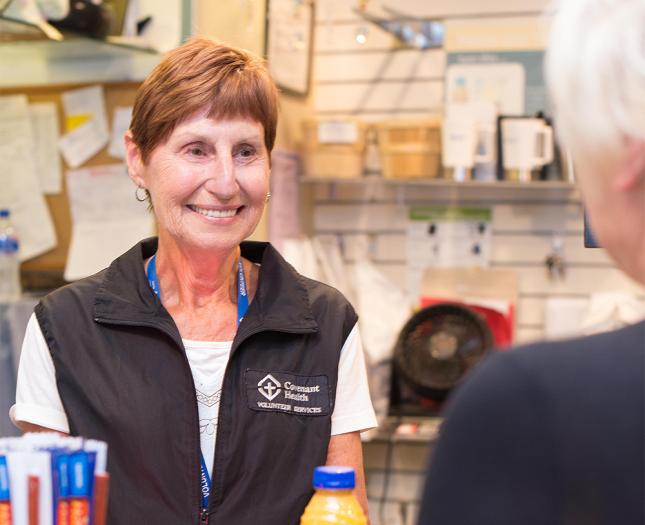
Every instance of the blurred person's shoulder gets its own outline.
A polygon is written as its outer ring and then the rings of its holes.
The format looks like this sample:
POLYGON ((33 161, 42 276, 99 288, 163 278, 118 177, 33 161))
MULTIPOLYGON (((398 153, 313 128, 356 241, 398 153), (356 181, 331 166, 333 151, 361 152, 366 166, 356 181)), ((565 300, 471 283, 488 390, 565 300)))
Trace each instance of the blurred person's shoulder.
POLYGON ((545 387, 574 389, 585 384, 608 388, 612 385, 619 389, 629 377, 643 379, 645 356, 645 321, 612 331, 579 338, 537 342, 521 346, 505 352, 498 352, 488 360, 489 366, 503 368, 516 368, 531 377, 545 387))
POLYGON ((455 420, 471 419, 475 412, 485 411, 493 419, 505 418, 505 414, 518 414, 512 424, 547 433, 560 445, 574 452, 582 441, 592 447, 594 442, 605 442, 610 450, 619 450, 622 445, 642 453, 645 411, 645 321, 618 330, 574 339, 533 343, 490 355, 468 375, 449 403, 447 419, 453 414, 455 420))
POLYGON ((514 517, 521 514, 523 523, 546 523, 549 516, 568 516, 570 523, 643 523, 644 511, 642 495, 645 488, 645 423, 645 321, 619 330, 576 339, 535 343, 491 355, 471 371, 449 401, 434 457, 427 497, 436 519, 420 523, 490 523, 473 517, 502 505, 510 518, 495 523, 520 523, 514 517), (464 512, 468 519, 455 519, 454 493, 475 488, 485 501, 464 512), (513 504, 499 502, 508 500, 508 493, 513 493, 513 504), (535 500, 536 493, 545 499, 535 500))

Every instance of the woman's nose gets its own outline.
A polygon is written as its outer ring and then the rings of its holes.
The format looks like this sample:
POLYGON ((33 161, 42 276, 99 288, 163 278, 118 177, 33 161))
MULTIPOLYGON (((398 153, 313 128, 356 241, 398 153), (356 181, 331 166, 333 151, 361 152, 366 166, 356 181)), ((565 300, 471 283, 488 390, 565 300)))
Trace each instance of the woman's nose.
POLYGON ((210 192, 222 200, 229 200, 236 196, 239 189, 236 177, 236 173, 234 161, 230 155, 220 155, 215 160, 212 166, 209 167, 210 173, 204 187, 210 192))

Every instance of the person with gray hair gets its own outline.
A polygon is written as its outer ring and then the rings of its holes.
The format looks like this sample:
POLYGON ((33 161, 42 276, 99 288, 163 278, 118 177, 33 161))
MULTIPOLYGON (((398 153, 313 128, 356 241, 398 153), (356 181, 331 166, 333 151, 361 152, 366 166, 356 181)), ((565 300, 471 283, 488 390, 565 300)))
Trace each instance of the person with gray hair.
MULTIPOLYGON (((533 344, 510 352, 495 353, 476 368, 451 399, 431 461, 420 510, 419 525, 543 525, 548 524, 641 525, 645 523, 645 321, 616 331, 573 340, 533 344)), ((645 284, 645 36, 645 0, 562 0, 555 7, 546 61, 547 81, 554 104, 558 134, 573 156, 580 189, 596 237, 620 269, 640 284, 645 284)))

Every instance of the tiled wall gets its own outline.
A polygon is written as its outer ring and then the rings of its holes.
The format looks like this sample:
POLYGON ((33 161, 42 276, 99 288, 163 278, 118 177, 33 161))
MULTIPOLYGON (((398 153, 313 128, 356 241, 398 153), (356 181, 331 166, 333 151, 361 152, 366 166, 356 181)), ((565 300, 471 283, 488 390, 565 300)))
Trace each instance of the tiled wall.
POLYGON ((583 248, 582 206, 574 190, 559 190, 550 193, 535 189, 516 190, 511 194, 501 196, 498 190, 464 189, 455 194, 453 188, 416 187, 394 188, 377 184, 369 196, 365 197, 366 187, 362 185, 318 184, 315 190, 314 222, 316 234, 332 234, 342 237, 346 261, 354 261, 352 240, 359 236, 369 236, 374 246, 373 260, 381 270, 402 287, 406 285, 406 234, 408 205, 445 205, 451 203, 467 206, 486 206, 492 208, 492 255, 490 263, 492 267, 516 270, 519 278, 519 299, 517 307, 516 339, 520 342, 542 337, 544 332, 544 310, 546 299, 555 297, 587 299, 592 292, 619 291, 643 294, 642 290, 615 267, 603 250, 583 248), (550 278, 544 262, 552 247, 555 236, 562 240, 566 263, 566 271, 563 277, 550 278))
MULTIPOLYGON (((345 259, 350 263, 355 259, 352 250, 356 236, 369 236, 374 263, 402 287, 406 284, 406 222, 408 206, 453 204, 491 207, 493 214, 492 267, 517 270, 519 278, 519 296, 516 338, 519 342, 544 337, 544 303, 550 298, 587 299, 593 292, 622 290, 644 296, 643 291, 618 271, 603 250, 590 250, 583 247, 583 212, 578 191, 570 189, 499 188, 461 188, 433 186, 398 186, 382 184, 377 173, 360 183, 317 183, 311 185, 313 228, 315 235, 337 235, 343 242, 345 259), (562 240, 567 269, 563 278, 549 279, 544 263, 556 237, 562 240)), ((368 120, 423 117, 441 114, 446 53, 442 50, 400 49, 389 34, 360 20, 354 11, 360 2, 343 0, 318 0, 316 7, 312 85, 315 111, 319 117, 350 116, 368 120), (356 43, 355 34, 366 24, 369 30, 364 46, 356 43)), ((383 441, 365 444, 365 459, 372 524, 406 525, 415 523, 420 491, 430 446, 423 443, 398 443, 393 445, 388 488, 384 490, 388 446, 383 441)), ((491 0, 484 2, 472 0, 389 0, 366 3, 369 12, 391 17, 382 7, 389 7, 402 14, 424 18, 442 18, 449 23, 467 25, 469 20, 482 19, 517 20, 531 28, 532 21, 539 21, 548 0, 491 0)), ((508 40, 520 42, 524 36, 520 34, 508 40)))
POLYGON ((370 513, 371 525, 415 525, 417 518, 421 491, 424 483, 426 466, 432 446, 422 442, 402 442, 390 443, 382 441, 374 441, 364 445, 364 457, 367 482, 368 501, 370 513))

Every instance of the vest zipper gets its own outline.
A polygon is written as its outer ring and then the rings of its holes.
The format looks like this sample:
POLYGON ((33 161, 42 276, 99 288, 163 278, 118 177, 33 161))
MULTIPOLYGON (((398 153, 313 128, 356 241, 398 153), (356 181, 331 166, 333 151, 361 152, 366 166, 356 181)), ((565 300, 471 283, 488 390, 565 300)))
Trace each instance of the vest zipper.
MULTIPOLYGON (((180 334, 176 334, 154 322, 146 321, 135 321, 108 319, 104 319, 96 316, 94 319, 97 323, 130 326, 138 326, 150 328, 158 330, 173 340, 174 343, 178 345, 185 362, 193 392, 194 400, 195 415, 197 424, 195 428, 197 429, 197 443, 198 449, 201 453, 201 447, 199 429, 199 419, 197 395, 192 374, 180 334), (177 339, 176 335, 180 336, 177 339)), ((199 519, 199 525, 207 525, 209 522, 208 508, 202 508, 202 503, 201 488, 198 481, 197 485, 197 492, 199 495, 198 505, 200 510, 199 519)), ((199 480, 201 476, 201 463, 198 461, 197 475, 193 479, 199 480)))

